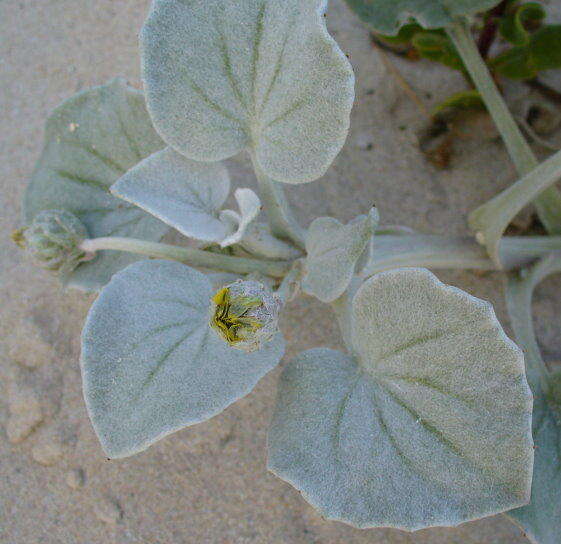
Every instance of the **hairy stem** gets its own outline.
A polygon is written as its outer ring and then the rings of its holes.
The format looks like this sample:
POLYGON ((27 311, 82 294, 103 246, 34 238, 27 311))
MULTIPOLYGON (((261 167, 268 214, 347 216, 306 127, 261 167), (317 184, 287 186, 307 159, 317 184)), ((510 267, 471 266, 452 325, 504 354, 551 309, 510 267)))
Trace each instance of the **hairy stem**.
POLYGON ((254 157, 252 157, 253 164, 259 187, 260 198, 262 199, 269 222, 272 233, 280 238, 288 240, 294 243, 299 249, 305 249, 304 236, 304 231, 295 218, 284 193, 283 188, 280 183, 276 182, 270 178, 262 171, 254 157))
POLYGON ((506 295, 507 307, 517 342, 524 350, 528 379, 533 392, 537 394, 537 384, 541 385, 542 390, 547 393, 549 386, 549 372, 546 364, 541 355, 540 349, 536 340, 533 323, 532 308, 533 291, 538 284, 549 275, 561 272, 561 253, 553 253, 522 273, 511 274, 507 286, 506 295))
MULTIPOLYGON (((538 161, 511 114, 475 44, 466 19, 459 19, 447 31, 457 49, 476 87, 480 93, 504 141, 510 156, 519 174, 523 176, 529 173, 538 165, 538 161)), ((561 194, 553 185, 541 193, 534 201, 539 216, 546 229, 553 234, 561 234, 561 213, 557 207, 561 205, 561 194)))
POLYGON ((182 247, 130 238, 116 237, 102 237, 83 241, 80 247, 88 253, 94 253, 101 250, 110 250, 125 251, 150 257, 174 260, 193 266, 214 269, 234 273, 245 274, 255 272, 278 278, 284 277, 290 268, 291 263, 286 261, 269 261, 223 255, 188 247, 182 247))
POLYGON ((425 267, 435 269, 468 269, 490 271, 518 269, 529 264, 534 260, 552 251, 561 250, 561 236, 515 237, 504 237, 500 246, 502 265, 498 264, 487 256, 484 248, 471 238, 463 237, 448 237, 436 235, 403 234, 405 235, 382 235, 374 237, 371 260, 361 272, 361 277, 368 277, 383 271, 403 267, 425 267))
MULTIPOLYGON (((470 226, 476 231, 479 242, 485 245, 490 255, 495 261, 500 262, 499 249, 500 241, 505 229, 517 213, 529 202, 544 189, 554 184, 561 176, 561 152, 560 150, 518 181, 471 213, 469 217, 470 226)), ((561 202, 549 201, 548 205, 552 206, 551 213, 556 213, 561 219, 561 202)))

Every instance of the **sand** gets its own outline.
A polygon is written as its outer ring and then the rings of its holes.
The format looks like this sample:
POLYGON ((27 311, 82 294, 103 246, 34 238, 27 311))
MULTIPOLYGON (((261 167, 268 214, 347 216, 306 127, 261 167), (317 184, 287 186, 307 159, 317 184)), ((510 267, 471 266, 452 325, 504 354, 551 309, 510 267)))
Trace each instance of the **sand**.
MULTIPOLYGON (((1 262, 0 267, 0 542, 4 544, 173 544, 279 543, 288 544, 406 544, 520 544, 527 542, 521 531, 500 515, 449 529, 430 529, 411 534, 389 529, 362 531, 322 519, 292 488, 265 471, 266 430, 274 402, 278 368, 262 380, 253 393, 208 422, 170 436, 140 455, 120 461, 107 461, 89 424, 82 398, 78 364, 80 328, 93 298, 75 291, 64 292, 52 277, 30 266, 8 239, 9 232, 19 225, 20 200, 42 146, 44 120, 51 109, 77 91, 121 75, 139 87, 138 33, 149 4, 146 0, 3 0, 0 4, 0 185, 1 262)), ((329 214, 346 221, 377 203, 384 224, 404 224, 425 233, 467 234, 466 213, 514 181, 514 171, 501 144, 476 127, 457 149, 447 170, 438 170, 419 151, 418 134, 425 122, 417 107, 405 96, 369 45, 368 32, 339 0, 332 2, 327 24, 353 63, 357 77, 357 98, 348 143, 324 179, 289 191, 299 219, 306 224, 315 216, 329 214)), ((341 347, 335 322, 326 307, 310 298, 301 298, 290 305, 281 325, 290 343, 284 361, 301 350, 322 345, 341 347)), ((427 63, 395 61, 429 107, 464 85, 460 76, 427 63)), ((561 360, 558 310, 561 299, 558 280, 551 279, 538 290, 535 305, 540 342, 548 359, 561 360)), ((498 314, 508 331, 500 275, 440 271, 438 277, 494 303, 498 314)), ((246 159, 229 161, 236 184, 252 185, 246 159)))

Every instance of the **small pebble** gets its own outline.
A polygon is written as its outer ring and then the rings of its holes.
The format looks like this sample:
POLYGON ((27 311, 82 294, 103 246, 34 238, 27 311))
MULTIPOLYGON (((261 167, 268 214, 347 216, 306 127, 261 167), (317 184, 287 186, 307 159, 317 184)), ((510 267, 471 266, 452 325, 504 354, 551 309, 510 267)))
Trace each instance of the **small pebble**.
POLYGON ((10 384, 8 388, 8 407, 11 414, 24 414, 28 412, 36 412, 41 410, 38 397, 33 389, 27 385, 14 380, 10 384))
POLYGON ((62 456, 62 450, 61 446, 58 442, 52 441, 54 442, 45 442, 36 444, 32 450, 32 456, 35 461, 44 466, 50 466, 56 464, 62 456))
POLYGON ((117 502, 112 499, 105 497, 98 499, 95 504, 94 511, 97 518, 105 523, 110 524, 115 524, 121 519, 122 515, 122 511, 120 506, 117 502))
POLYGON ((71 469, 71 470, 67 472, 65 480, 67 484, 70 488, 75 490, 80 488, 84 486, 85 480, 85 474, 82 468, 71 469))
POLYGON ((43 415, 40 403, 37 396, 32 388, 15 380, 8 385, 8 407, 10 414, 6 427, 6 432, 8 439, 11 443, 20 443, 28 437, 43 420, 43 415))
POLYGON ((14 444, 22 443, 36 428, 43 420, 43 416, 40 410, 38 412, 32 411, 21 414, 12 414, 9 418, 6 427, 6 433, 9 441, 14 444))
POLYGON ((43 338, 39 329, 27 319, 23 319, 18 322, 11 335, 9 341, 9 357, 21 366, 33 369, 39 367, 53 358, 55 353, 53 346, 43 338))

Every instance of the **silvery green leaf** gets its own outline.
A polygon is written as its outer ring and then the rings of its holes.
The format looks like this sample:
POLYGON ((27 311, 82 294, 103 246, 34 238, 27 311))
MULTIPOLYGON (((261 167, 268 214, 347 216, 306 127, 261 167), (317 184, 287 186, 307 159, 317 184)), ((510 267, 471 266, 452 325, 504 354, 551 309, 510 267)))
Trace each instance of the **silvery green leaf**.
POLYGON ((299 183, 313 181, 324 173, 344 143, 348 130, 350 112, 354 98, 354 76, 348 60, 327 32, 324 19, 326 0, 200 0, 187 2, 180 0, 155 0, 141 35, 142 70, 149 110, 158 131, 167 143, 189 158, 200 161, 219 161, 247 149, 265 174, 276 181, 299 183))
POLYGON ((535 336, 532 317, 532 296, 534 288, 547 276, 556 272, 561 272, 561 255, 554 255, 540 262, 525 275, 512 274, 509 280, 506 295, 508 309, 517 341, 525 351, 527 374, 534 396, 533 433, 536 447, 531 498, 530 504, 511 511, 507 515, 523 528, 532 542, 540 544, 558 544, 561 533, 561 387, 560 374, 547 374, 535 336), (548 399, 544 391, 547 387, 549 391, 548 399))
POLYGON ((357 263, 367 246, 368 242, 374 233, 379 218, 376 209, 372 208, 367 216, 361 216, 345 225, 330 217, 322 217, 313 221, 306 235, 306 248, 308 255, 306 262, 306 270, 302 285, 303 290, 324 302, 331 302, 341 296, 350 283, 357 263))
MULTIPOLYGON (((123 80, 115 79, 105 85, 86 90, 72 97, 56 108, 47 121, 44 148, 24 197, 24 219, 29 224, 40 211, 51 209, 62 209, 72 212, 85 224, 91 237, 118 236, 134 237, 155 241, 159 240, 168 229, 166 225, 135 207, 127 204, 111 195, 109 191, 110 186, 129 169, 149 155, 162 148, 164 144, 152 127, 141 93, 127 86, 123 80)), ((67 285, 86 290, 96 290, 106 284, 114 273, 136 260, 138 256, 123 252, 103 251, 92 261, 82 264, 66 277, 67 285)))
POLYGON ((342 295, 334 301, 330 303, 330 307, 336 316, 343 341, 348 351, 352 354, 354 354, 354 350, 351 337, 352 335, 352 325, 351 321, 352 311, 352 302, 355 294, 364 281, 362 277, 354 275, 348 287, 342 295))
POLYGON ((228 196, 230 188, 230 180, 226 168, 220 163, 203 163, 190 160, 170 148, 166 148, 149 157, 130 170, 112 186, 111 193, 138 206, 157 217, 183 234, 201 241, 220 242, 228 233, 228 229, 218 218, 218 212, 228 196))
POLYGON ((114 458, 127 456, 141 451, 165 436, 182 428, 208 419, 251 391, 259 379, 275 366, 282 357, 285 343, 279 334, 259 351, 249 354, 230 348, 209 326, 209 308, 213 289, 209 280, 202 273, 176 262, 155 260, 135 263, 117 274, 103 290, 90 310, 83 333, 81 363, 85 398, 89 414, 97 434, 107 455, 114 458))
POLYGON ((234 195, 238 204, 239 209, 239 213, 229 210, 221 211, 220 218, 234 226, 235 230, 228 236, 222 240, 220 244, 223 248, 240 242, 243 238, 248 227, 257 217, 260 213, 261 209, 261 201, 255 192, 248 188, 240 188, 235 191, 234 195))
POLYGON ((432 526, 451 526, 528 503, 533 455, 531 432, 531 396, 524 373, 522 352, 505 336, 489 304, 439 282, 428 270, 403 269, 375 275, 361 286, 353 299, 352 318, 354 357, 324 348, 303 352, 287 365, 282 375, 278 400, 269 437, 269 469, 296 487, 326 518, 342 521, 361 528, 389 526, 411 531, 432 526))
POLYGON ((410 22, 411 18, 416 19, 424 28, 437 28, 449 26, 457 16, 470 15, 487 10, 498 4, 501 0, 345 0, 350 8, 366 23, 379 33, 390 35, 396 35, 401 26, 410 22))
POLYGON ((291 269, 283 279, 276 292, 283 302, 283 304, 290 302, 296 298, 300 292, 301 288, 301 282, 303 270, 303 259, 296 259, 293 263, 291 269))

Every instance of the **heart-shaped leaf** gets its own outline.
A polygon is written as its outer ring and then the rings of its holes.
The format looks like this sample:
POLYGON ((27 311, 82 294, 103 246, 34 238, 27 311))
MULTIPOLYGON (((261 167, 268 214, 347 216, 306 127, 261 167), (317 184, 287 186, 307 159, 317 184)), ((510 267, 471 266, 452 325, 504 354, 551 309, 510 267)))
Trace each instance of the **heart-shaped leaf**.
POLYGON ((390 35, 396 35, 402 25, 410 22, 413 17, 425 28, 439 28, 451 25, 457 16, 468 15, 487 10, 498 4, 501 0, 345 0, 351 9, 366 23, 378 32, 390 35))
POLYGON ((228 233, 228 228, 218 219, 218 212, 228 196, 230 188, 230 180, 226 168, 220 163, 203 163, 189 160, 169 147, 149 157, 127 172, 110 190, 113 194, 136 205, 152 214, 185 235, 202 241, 221 242, 228 233))
POLYGON ((165 436, 182 428, 208 419, 251 391, 259 379, 281 360, 285 343, 279 334, 259 351, 249 354, 229 347, 209 326, 209 307, 213 290, 210 282, 202 273, 176 262, 154 260, 135 263, 114 276, 91 308, 83 333, 81 362, 85 398, 91 420, 107 455, 114 458, 127 456, 141 451, 165 436))
POLYGON ((489 304, 439 282, 427 269, 405 269, 378 274, 363 284, 354 297, 352 312, 352 343, 356 357, 325 349, 307 351, 288 364, 282 375, 278 401, 269 437, 269 469, 296 487, 326 517, 364 528, 386 526, 412 530, 441 525, 450 526, 528 503, 533 455, 531 432, 531 395, 525 379, 522 352, 505 336, 489 304))
POLYGON ((351 281, 357 263, 367 246, 368 242, 374 233, 379 218, 377 209, 373 208, 367 216, 361 216, 344 225, 334 218, 328 217, 318 218, 312 222, 306 235, 306 248, 308 255, 306 261, 306 270, 302 285, 304 291, 327 303, 333 301, 341 296, 351 281))
MULTIPOLYGON (((84 91, 69 99, 55 109, 47 121, 44 150, 26 192, 24 202, 24 219, 29 224, 41 210, 60 209, 70 211, 84 223, 91 237, 118 236, 136 237, 156 241, 164 235, 168 227, 143 211, 112 196, 109 191, 110 186, 130 168, 165 145, 152 128, 142 93, 126 86, 124 80, 116 79, 107 84, 84 91)), ((140 257, 128 253, 102 251, 94 260, 82 264, 64 279, 68 285, 86 290, 95 290, 107 283, 113 274, 140 257)))
POLYGON ((540 544, 558 544, 561 529, 561 374, 547 374, 534 333, 531 307, 533 290, 544 278, 551 274, 561 272, 561 255, 555 255, 542 260, 528 273, 521 276, 515 273, 510 277, 506 294, 508 310, 517 341, 525 349, 527 374, 534 396, 533 431, 536 448, 531 498, 530 504, 511 511, 507 515, 523 528, 533 542, 540 544))
POLYGON ((341 148, 348 132, 349 116, 354 97, 354 76, 349 62, 327 32, 324 20, 325 0, 202 0, 187 2, 180 0, 155 0, 141 35, 143 74, 149 109, 158 131, 169 145, 194 160, 215 161, 230 157, 245 149, 249 150, 264 173, 274 180, 292 183, 312 182, 323 174, 341 148))

